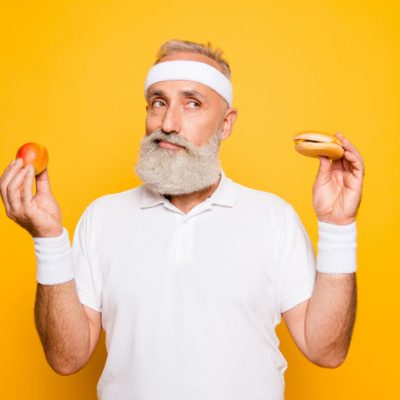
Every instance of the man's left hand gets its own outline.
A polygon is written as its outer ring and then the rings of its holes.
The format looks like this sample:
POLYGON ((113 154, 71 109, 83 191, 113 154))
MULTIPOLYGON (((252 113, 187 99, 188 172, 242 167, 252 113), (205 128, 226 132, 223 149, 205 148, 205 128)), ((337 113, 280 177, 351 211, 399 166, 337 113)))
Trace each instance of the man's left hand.
POLYGON ((342 141, 344 150, 344 158, 330 162, 327 157, 318 157, 320 161, 319 170, 313 188, 313 206, 315 210, 319 221, 342 225, 352 223, 355 219, 361 198, 364 173, 364 164, 363 159, 355 147, 345 138, 339 132, 335 135, 342 141))

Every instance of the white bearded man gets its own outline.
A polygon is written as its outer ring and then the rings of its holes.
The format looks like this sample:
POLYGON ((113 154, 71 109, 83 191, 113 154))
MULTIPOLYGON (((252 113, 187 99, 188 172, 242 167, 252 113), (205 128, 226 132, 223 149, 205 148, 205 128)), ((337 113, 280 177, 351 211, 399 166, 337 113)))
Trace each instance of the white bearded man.
POLYGON ((171 40, 162 46, 145 82, 146 127, 136 171, 144 184, 126 191, 103 196, 90 203, 78 222, 71 247, 67 230, 62 225, 60 208, 51 193, 47 171, 36 177, 36 194, 32 195, 34 175, 30 166, 23 167, 20 159, 10 164, 1 177, 1 194, 8 215, 32 235, 37 258, 36 326, 49 364, 60 375, 74 374, 86 365, 95 349, 102 329, 106 332, 107 360, 97 387, 98 398, 104 400, 282 400, 284 396, 284 373, 288 365, 280 350, 275 328, 283 318, 297 346, 307 359, 320 367, 335 368, 343 363, 349 350, 356 310, 356 215, 361 197, 364 169, 362 157, 353 145, 339 133, 345 150, 344 159, 333 161, 322 156, 313 190, 313 204, 318 220, 319 239, 317 258, 302 223, 291 205, 276 195, 244 187, 228 178, 219 164, 219 144, 231 134, 238 111, 233 107, 229 65, 212 46, 187 41, 171 40))

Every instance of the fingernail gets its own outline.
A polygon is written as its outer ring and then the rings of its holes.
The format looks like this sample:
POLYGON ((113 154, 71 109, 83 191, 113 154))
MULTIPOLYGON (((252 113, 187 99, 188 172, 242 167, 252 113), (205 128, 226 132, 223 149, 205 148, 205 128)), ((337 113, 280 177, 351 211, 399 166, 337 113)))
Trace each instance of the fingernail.
POLYGON ((10 164, 10 166, 13 166, 15 164, 16 160, 14 159, 10 164))

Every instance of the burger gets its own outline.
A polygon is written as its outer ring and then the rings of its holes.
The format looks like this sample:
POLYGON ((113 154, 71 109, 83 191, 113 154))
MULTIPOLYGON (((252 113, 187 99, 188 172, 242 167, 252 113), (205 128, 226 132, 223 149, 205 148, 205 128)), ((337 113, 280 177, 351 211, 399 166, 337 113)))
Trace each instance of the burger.
POLYGON ((337 160, 342 158, 344 154, 344 149, 340 140, 336 136, 324 133, 316 132, 303 132, 294 136, 295 150, 302 154, 306 156, 311 157, 317 158, 319 156, 324 156, 329 158, 332 160, 337 160))

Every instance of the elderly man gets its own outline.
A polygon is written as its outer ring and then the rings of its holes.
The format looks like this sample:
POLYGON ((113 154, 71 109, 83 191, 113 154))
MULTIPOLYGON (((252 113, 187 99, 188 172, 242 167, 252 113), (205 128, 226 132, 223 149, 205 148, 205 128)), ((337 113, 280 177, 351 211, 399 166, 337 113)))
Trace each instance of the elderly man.
POLYGON ((146 129, 136 170, 144 184, 136 188, 96 199, 86 208, 77 225, 71 247, 67 231, 62 225, 60 208, 51 193, 46 170, 36 178, 36 195, 32 195, 34 176, 31 166, 23 167, 20 159, 11 163, 1 177, 1 193, 8 215, 32 235, 38 262, 35 313, 37 327, 49 365, 60 375, 73 374, 85 366, 94 351, 102 328, 106 331, 107 360, 97 388, 98 398, 104 400, 283 400, 286 361, 280 352, 275 329, 282 317, 301 352, 312 362, 320 366, 334 368, 343 363, 349 348, 356 311, 356 214, 360 202, 364 170, 362 157, 351 143, 341 135, 345 151, 343 160, 332 161, 322 156, 313 191, 313 205, 318 218, 319 240, 316 258, 307 234, 293 207, 276 195, 247 188, 229 179, 220 167, 218 154, 221 141, 230 137, 238 111, 233 108, 229 64, 210 46, 187 41, 170 40, 161 47, 158 58, 148 74, 145 85, 147 106, 146 129))

